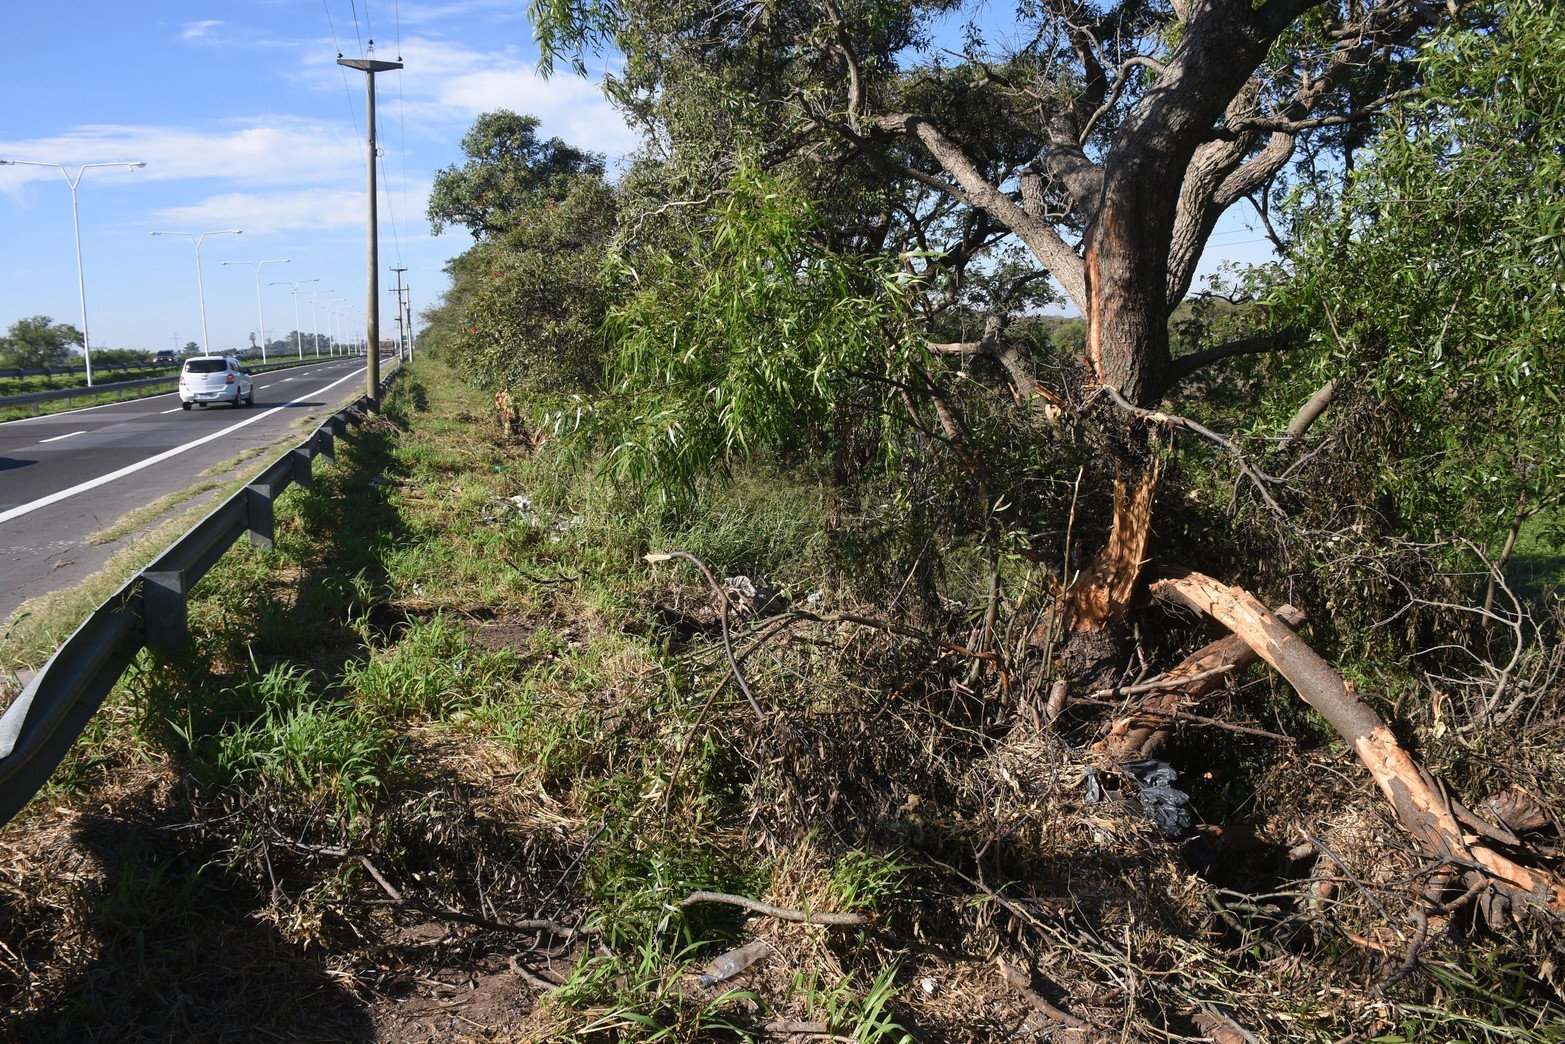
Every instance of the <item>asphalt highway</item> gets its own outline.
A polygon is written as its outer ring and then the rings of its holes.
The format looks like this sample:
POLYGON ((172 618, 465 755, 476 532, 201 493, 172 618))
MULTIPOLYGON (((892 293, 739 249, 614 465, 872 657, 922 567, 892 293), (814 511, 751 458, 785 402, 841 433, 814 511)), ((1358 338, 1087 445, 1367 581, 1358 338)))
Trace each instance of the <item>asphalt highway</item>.
POLYGON ((212 406, 184 411, 174 393, 0 424, 0 622, 29 598, 70 587, 98 570, 136 533, 104 544, 87 544, 86 537, 111 525, 131 511, 203 481, 203 473, 259 447, 277 446, 243 465, 258 470, 330 415, 364 392, 364 361, 351 357, 255 376, 255 406, 212 406))

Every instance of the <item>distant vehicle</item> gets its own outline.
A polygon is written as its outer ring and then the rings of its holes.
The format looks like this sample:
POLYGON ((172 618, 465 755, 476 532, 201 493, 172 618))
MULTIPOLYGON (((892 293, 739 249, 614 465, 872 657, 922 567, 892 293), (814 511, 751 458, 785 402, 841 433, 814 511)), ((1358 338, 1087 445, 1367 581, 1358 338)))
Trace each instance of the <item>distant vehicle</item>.
POLYGON ((175 351, 169 350, 162 350, 155 353, 153 360, 154 364, 172 363, 177 362, 179 357, 175 351))
POLYGON ((184 360, 179 380, 179 393, 182 406, 187 411, 194 405, 205 406, 219 402, 228 402, 236 408, 245 403, 254 405, 254 386, 252 377, 236 358, 229 356, 199 356, 184 360))

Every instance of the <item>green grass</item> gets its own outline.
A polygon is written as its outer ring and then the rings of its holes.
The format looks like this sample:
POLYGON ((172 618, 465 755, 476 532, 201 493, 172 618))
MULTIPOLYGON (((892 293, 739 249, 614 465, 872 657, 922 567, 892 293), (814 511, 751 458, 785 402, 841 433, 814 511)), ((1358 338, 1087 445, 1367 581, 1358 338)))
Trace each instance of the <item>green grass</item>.
MULTIPOLYGON (((39 1001, 0 981, 0 996, 59 1020, 81 982, 116 981, 123 942, 140 930, 155 950, 122 966, 159 984, 157 961, 193 974, 170 946, 207 954, 218 924, 266 924, 290 966, 310 965, 383 1016, 436 981, 461 981, 464 998, 513 957, 565 981, 504 1009, 530 1021, 471 1028, 500 1040, 763 1040, 769 1020, 805 1021, 838 1038, 992 1040, 1024 1026, 1029 1006, 994 974, 994 955, 1036 970, 1048 999, 1099 1024, 1106 1039, 1198 1039, 1189 1013, 1216 1004, 1261 1039, 1326 1042, 1352 1031, 1429 1040, 1547 1039, 1535 1024, 1561 1011, 1527 961, 1559 935, 1429 938, 1417 969, 1379 992, 1389 959, 1355 939, 1405 939, 1403 891, 1419 870, 1393 845, 1374 789, 1271 687, 1252 683, 1209 710, 1291 733, 1297 745, 1218 734, 1202 806, 1253 817, 1289 844, 1294 830, 1364 824, 1375 845, 1332 843, 1347 865, 1329 918, 1308 918, 1308 874, 1271 849, 1219 887, 1197 878, 1128 801, 1087 804, 1081 794, 1092 733, 1071 718, 1039 731, 1025 702, 1038 662, 1017 660, 1007 687, 936 646, 869 629, 795 621, 770 633, 735 620, 736 660, 764 709, 756 718, 717 639, 714 597, 693 565, 645 563, 648 550, 688 550, 722 576, 742 573, 872 615, 894 616, 915 548, 873 528, 898 512, 868 495, 847 507, 816 477, 762 464, 701 490, 699 503, 675 513, 630 490, 605 488, 564 457, 529 457, 498 436, 483 396, 426 361, 399 378, 382 413, 338 440, 338 461, 278 500, 276 550, 235 546, 196 589, 191 611, 195 655, 176 661, 143 655, 78 744, 49 794, 3 837, 12 850, 87 807, 189 851, 173 868, 201 868, 186 896, 156 860, 137 862, 142 881, 32 885, 53 907, 0 880, 0 942, 19 953, 61 926, 101 920, 104 932, 78 955, 31 962, 39 1001), (700 889, 806 910, 864 912, 870 923, 837 927, 780 922, 726 903, 683 903, 700 889), (702 987, 695 975, 713 956, 757 938, 773 952, 739 979, 702 987), (850 603, 852 554, 872 555, 892 595, 879 604, 850 603), (154 924, 155 903, 174 902, 181 941, 154 924), (576 934, 498 927, 547 917, 576 934)), ((1565 769, 1542 714, 1511 750, 1546 794, 1565 769)), ((977 598, 984 564, 965 543, 944 556, 943 594, 977 598)), ((1492 776, 1495 757, 1448 734, 1438 749, 1492 776)), ((90 1024, 123 1026, 141 1015, 95 991, 90 1024)), ((961 642, 972 618, 959 607, 925 625, 961 642)), ((226 1028, 206 1021, 183 1035, 222 1040, 226 1028)), ((1178 742, 1213 741, 1191 725, 1178 742)), ((31 858, 73 849, 57 839, 31 858)), ((271 982, 276 966, 243 977, 271 982)))
POLYGON ((1564 521, 1560 509, 1555 508, 1529 519, 1520 529, 1512 557, 1505 570, 1506 579, 1518 596, 1530 601, 1536 601, 1551 593, 1557 597, 1560 592, 1565 592, 1565 543, 1562 539, 1564 521))

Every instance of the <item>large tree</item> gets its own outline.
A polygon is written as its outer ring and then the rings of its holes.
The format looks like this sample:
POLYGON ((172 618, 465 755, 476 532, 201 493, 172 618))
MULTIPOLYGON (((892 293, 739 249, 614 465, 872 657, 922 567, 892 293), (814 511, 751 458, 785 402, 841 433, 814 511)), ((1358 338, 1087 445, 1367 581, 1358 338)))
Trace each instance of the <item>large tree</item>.
POLYGON ((462 142, 470 162, 438 174, 430 205, 431 223, 455 222, 467 225, 477 241, 446 267, 453 284, 440 303, 425 315, 431 326, 425 340, 480 386, 517 395, 516 402, 538 412, 557 399, 596 390, 605 358, 604 318, 615 288, 604 261, 616 227, 617 206, 614 191, 603 178, 603 159, 554 139, 537 140, 538 118, 500 110, 480 116, 462 142))
POLYGON ((15 320, 4 337, 0 337, 0 366, 30 369, 64 366, 72 358, 72 346, 83 344, 83 335, 72 325, 55 322, 45 315, 15 320))
POLYGON ((468 159, 461 167, 451 166, 435 174, 427 213, 433 230, 438 234, 448 224, 466 225, 476 239, 504 231, 514 224, 516 210, 528 201, 543 197, 561 201, 578 178, 603 175, 603 157, 571 147, 557 136, 541 142, 536 133, 541 122, 535 117, 501 109, 481 115, 462 140, 462 148, 468 159))
MULTIPOLYGON (((932 292, 948 294, 971 260, 1006 238, 1024 245, 1031 276, 1050 275, 1088 322, 1080 359, 1082 385, 1120 463, 1113 525, 1102 552, 1075 584, 1069 611, 1081 629, 1122 618, 1144 559, 1157 471, 1131 409, 1154 406, 1185 378, 1217 360, 1276 347, 1278 336, 1250 337, 1175 357, 1168 330, 1170 315, 1190 291, 1203 249, 1224 212, 1266 192, 1311 136, 1329 132, 1334 147, 1352 139, 1341 132, 1380 112, 1387 94, 1407 79, 1406 48, 1464 5, 1413 0, 1124 0, 1103 4, 1042 0, 1002 12, 983 4, 829 0, 711 5, 691 0, 534 0, 533 13, 545 55, 579 59, 589 48, 612 43, 626 56, 612 89, 670 151, 727 176, 724 142, 760 149, 771 164, 808 164, 820 185, 847 184, 858 217, 838 224, 865 245, 914 251, 932 292), (942 44, 962 35, 958 52, 942 44)), ((1006 296, 982 338, 939 344, 948 354, 995 357, 1024 399, 1057 403, 1031 374, 1025 352, 1005 336, 1006 296)))

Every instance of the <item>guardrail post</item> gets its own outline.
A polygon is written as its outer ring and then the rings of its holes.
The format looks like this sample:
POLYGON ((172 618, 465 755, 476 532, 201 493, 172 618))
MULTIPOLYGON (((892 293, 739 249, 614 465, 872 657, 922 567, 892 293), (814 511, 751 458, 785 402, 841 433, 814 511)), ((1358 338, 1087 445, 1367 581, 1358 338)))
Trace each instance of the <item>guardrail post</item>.
POLYGON ((190 641, 186 599, 185 576, 182 570, 166 571, 144 571, 142 592, 143 616, 146 644, 155 651, 164 654, 179 654, 188 646, 190 641))
POLYGON ((334 447, 334 433, 329 426, 324 426, 317 432, 316 441, 316 454, 335 466, 336 461, 334 447))
POLYGON ((275 529, 273 499, 273 488, 269 485, 254 484, 245 487, 246 503, 246 522, 251 546, 270 549, 274 547, 275 529))
POLYGON ((307 489, 313 488, 313 476, 310 452, 308 448, 297 448, 289 452, 293 462, 293 480, 301 487, 307 489))

